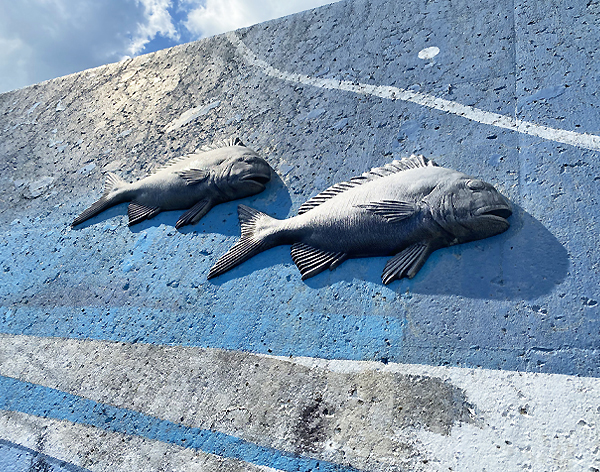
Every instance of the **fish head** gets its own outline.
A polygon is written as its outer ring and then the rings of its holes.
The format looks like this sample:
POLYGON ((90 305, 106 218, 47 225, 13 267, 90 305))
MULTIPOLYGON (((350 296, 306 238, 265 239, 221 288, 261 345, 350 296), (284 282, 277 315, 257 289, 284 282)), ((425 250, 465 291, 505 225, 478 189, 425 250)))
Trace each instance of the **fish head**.
POLYGON ((264 190, 271 177, 272 170, 268 163, 253 151, 245 148, 245 151, 237 155, 226 160, 223 164, 223 172, 221 172, 219 186, 230 198, 234 199, 241 198, 259 193, 264 190))
POLYGON ((506 231, 511 224, 506 220, 512 213, 512 207, 508 199, 501 194, 490 184, 479 179, 456 172, 452 177, 436 187, 432 194, 436 193, 428 202, 435 220, 449 233, 455 238, 449 244, 457 244, 490 237, 506 231))

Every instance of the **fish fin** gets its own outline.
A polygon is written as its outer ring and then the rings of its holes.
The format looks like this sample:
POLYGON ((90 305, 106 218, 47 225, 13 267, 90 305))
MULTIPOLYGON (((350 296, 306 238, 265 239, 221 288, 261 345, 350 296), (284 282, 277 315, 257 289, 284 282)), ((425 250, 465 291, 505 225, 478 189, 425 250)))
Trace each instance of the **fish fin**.
POLYGON ((194 153, 187 154, 173 158, 169 160, 164 164, 156 168, 151 174, 155 174, 172 166, 181 163, 181 162, 191 158, 197 158, 199 153, 206 152, 226 147, 237 146, 246 146, 238 137, 231 137, 226 139, 217 141, 212 144, 203 146, 198 150, 194 153))
POLYGON ((302 214, 310 210, 341 193, 358 186, 376 179, 384 177, 397 173, 421 167, 437 166, 434 161, 426 159, 423 155, 413 155, 412 156, 393 161, 381 167, 371 169, 369 172, 365 172, 360 176, 352 178, 348 181, 335 184, 312 198, 300 206, 297 214, 302 214))
POLYGON ((241 230, 241 236, 239 240, 227 253, 222 256, 210 270, 207 278, 210 279, 219 275, 229 270, 254 256, 259 253, 278 244, 267 239, 271 232, 263 230, 265 227, 276 220, 264 213, 244 205, 238 205, 238 213, 241 230))
POLYGON ((216 141, 211 144, 202 146, 199 150, 205 152, 226 147, 237 146, 245 146, 245 145, 238 136, 231 136, 231 137, 221 140, 216 141))
POLYGON ((178 229, 185 225, 197 223, 213 206, 213 202, 209 197, 198 202, 190 209, 183 214, 181 216, 176 223, 175 227, 178 229))
POLYGON ((129 226, 131 226, 147 219, 149 219, 160 213, 161 209, 158 207, 147 207, 141 204, 135 202, 131 202, 128 207, 129 226))
POLYGON ((193 169, 187 169, 177 173, 186 183, 186 185, 191 185, 200 183, 207 179, 209 175, 209 172, 205 170, 191 168, 193 169))
POLYGON ((308 279, 333 266, 336 267, 347 258, 347 254, 340 252, 333 252, 317 249, 303 243, 294 243, 291 247, 291 253, 292 259, 302 274, 302 280, 308 279))
POLYGON ((414 243, 390 259, 387 263, 382 274, 382 282, 386 285, 397 279, 400 279, 404 277, 413 278, 425 262, 432 251, 430 246, 426 243, 414 243))
POLYGON ((341 256, 334 260, 329 267, 330 270, 334 270, 336 268, 343 262, 348 259, 349 255, 345 253, 341 253, 340 252, 341 256))
POLYGON ((187 155, 178 156, 169 160, 152 171, 151 175, 153 175, 159 172, 177 164, 181 162, 191 158, 194 154, 185 154, 187 155))
POLYGON ((110 193, 122 187, 128 183, 117 175, 111 172, 107 172, 106 177, 103 194, 103 196, 107 196, 110 193))
POLYGON ((89 219, 110 207, 120 203, 120 202, 114 193, 111 197, 111 193, 115 192, 124 186, 128 185, 127 182, 122 179, 114 173, 108 172, 106 178, 104 187, 103 196, 80 214, 70 225, 73 227, 89 219))
POLYGON ((412 216, 418 211, 418 207, 416 204, 409 202, 386 200, 362 205, 355 205, 358 207, 363 208, 384 218, 391 223, 396 223, 412 216))
POLYGON ((108 208, 110 206, 109 199, 105 196, 103 196, 86 209, 71 223, 71 227, 78 225, 89 219, 108 208))

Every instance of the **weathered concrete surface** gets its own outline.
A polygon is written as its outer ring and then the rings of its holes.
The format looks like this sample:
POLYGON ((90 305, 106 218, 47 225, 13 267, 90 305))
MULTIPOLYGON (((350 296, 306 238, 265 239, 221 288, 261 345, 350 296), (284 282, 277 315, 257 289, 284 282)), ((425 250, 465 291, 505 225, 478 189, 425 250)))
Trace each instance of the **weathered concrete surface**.
POLYGON ((599 212, 598 5, 593 2, 376 2, 341 3, 0 95, 0 226, 0 276, 1 388, 0 454, 33 464, 39 451, 56 470, 114 470, 120 462, 141 470, 261 470, 483 470, 600 470, 597 427, 600 367, 599 212), (415 278, 383 286, 379 278, 386 258, 349 260, 335 270, 302 282, 285 246, 269 250, 209 283, 207 271, 239 236, 236 207, 239 201, 280 218, 293 214, 303 202, 328 186, 413 152, 495 184, 516 205, 510 230, 497 237, 435 252, 415 278), (71 220, 101 195, 105 171, 112 171, 132 182, 170 159, 234 134, 266 158, 279 175, 262 194, 215 208, 198 224, 179 232, 173 227, 180 213, 170 212, 128 229, 124 205, 112 208, 72 231, 71 220))
MULTIPOLYGON (((383 470, 394 465, 411 470, 430 470, 429 463, 461 470, 501 470, 507 459, 516 466, 536 465, 536 470, 582 470, 586 464, 596 464, 600 397, 596 379, 556 375, 417 366, 348 361, 324 361, 307 358, 274 357, 233 351, 4 335, 0 339, 0 375, 21 380, 24 389, 34 384, 96 402, 205 431, 216 431, 283 452, 303 454, 361 470, 383 470), (486 457, 468 465, 483 450, 486 457), (458 450, 462 457, 453 457, 458 450)), ((121 433, 123 427, 115 417, 107 413, 106 429, 121 433)), ((6 414, 3 421, 16 425, 31 424, 20 415, 6 414)), ((71 452, 71 462, 89 468, 94 461, 71 452)), ((77 423, 90 424, 89 416, 75 405, 77 423)), ((243 454, 243 447, 230 443, 230 455, 243 454)), ((139 436, 149 435, 142 427, 139 436)))
POLYGON ((14 441, 18 441, 19 445, 0 440, 0 449, 2 453, 0 464, 2 472, 17 471, 66 471, 70 472, 101 471, 121 472, 170 470, 185 471, 211 471, 224 470, 234 472, 277 472, 273 469, 223 457, 137 436, 116 433, 89 426, 50 419, 12 411, 0 412, 0 428, 3 436, 10 436, 14 441), (41 449, 46 450, 47 454, 36 453, 41 449), (74 464, 83 464, 84 468, 74 464))

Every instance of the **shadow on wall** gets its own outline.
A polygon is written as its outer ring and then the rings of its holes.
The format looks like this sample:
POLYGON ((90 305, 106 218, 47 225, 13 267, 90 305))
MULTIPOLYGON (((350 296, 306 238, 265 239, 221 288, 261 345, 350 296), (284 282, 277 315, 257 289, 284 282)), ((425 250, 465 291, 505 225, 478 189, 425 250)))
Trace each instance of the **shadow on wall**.
POLYGON ((567 274, 569 263, 569 257, 565 248, 543 224, 519 207, 514 205, 511 226, 507 232, 492 238, 434 253, 420 274, 412 281, 410 290, 417 293, 430 294, 458 295, 471 298, 514 300, 528 300, 551 292, 553 288, 563 282, 567 274))
MULTIPOLYGON (((548 293, 565 279, 569 264, 567 251, 561 244, 541 223, 518 206, 514 205, 510 229, 502 235, 435 251, 414 279, 393 282, 389 287, 398 291, 437 295, 453 295, 479 299, 516 300, 528 300, 548 293)), ((362 281, 381 285, 381 274, 388 258, 372 258, 350 259, 332 271, 326 271, 302 282, 315 290, 341 282, 352 283, 362 281)), ((228 272, 210 281, 217 285, 249 275, 254 271, 285 263, 291 263, 288 246, 282 246, 261 253, 228 272)))
POLYGON ((32 449, 4 440, 0 439, 0 470, 5 471, 23 472, 34 471, 71 472, 89 472, 89 470, 80 467, 41 453, 32 449))

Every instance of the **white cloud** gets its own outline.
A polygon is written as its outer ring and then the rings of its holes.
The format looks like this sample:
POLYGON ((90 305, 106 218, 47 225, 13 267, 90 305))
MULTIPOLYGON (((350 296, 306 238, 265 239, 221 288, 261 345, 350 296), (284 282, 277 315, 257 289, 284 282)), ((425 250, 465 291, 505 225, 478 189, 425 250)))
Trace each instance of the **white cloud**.
POLYGON ((135 55, 143 51, 144 47, 148 43, 158 34, 169 38, 178 41, 180 36, 174 25, 170 14, 168 10, 172 5, 172 0, 136 0, 136 4, 142 4, 144 8, 144 22, 139 24, 136 36, 128 49, 128 54, 135 55))
POLYGON ((0 92, 9 90, 118 60, 126 51, 138 24, 144 22, 143 10, 132 1, 112 0, 28 0, 24 1, 0 1, 0 85, 0 92), (1 47, 10 44, 9 48, 1 47))
POLYGON ((183 39, 206 37, 333 2, 332 0, 49 0, 0 0, 0 93, 10 90, 126 58, 151 50, 176 44, 183 39))
POLYGON ((0 93, 3 89, 8 90, 17 88, 27 81, 27 75, 24 70, 26 65, 32 54, 31 48, 21 40, 19 38, 9 39, 0 38, 0 93))
POLYGON ((206 37, 262 22, 270 19, 277 18, 301 11, 336 2, 337 0, 212 0, 184 0, 192 7, 185 25, 187 29, 198 37, 206 37))

